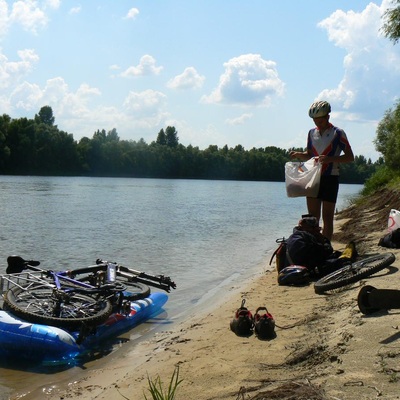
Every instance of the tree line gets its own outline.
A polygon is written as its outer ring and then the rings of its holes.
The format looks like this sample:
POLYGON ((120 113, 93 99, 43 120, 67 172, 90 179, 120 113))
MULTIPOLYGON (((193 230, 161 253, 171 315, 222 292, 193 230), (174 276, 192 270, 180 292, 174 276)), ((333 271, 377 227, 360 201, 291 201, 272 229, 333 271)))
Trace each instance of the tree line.
MULTIPOLYGON (((385 113, 377 128, 377 133, 374 142, 376 150, 382 154, 383 161, 376 171, 366 182, 363 190, 363 194, 368 195, 387 185, 393 187, 399 187, 400 183, 400 100, 397 100, 393 108, 388 109, 385 113)), ((380 31, 396 45, 400 38, 400 0, 391 0, 391 6, 384 13, 382 17, 383 23, 380 31)))
MULTIPOLYGON (((179 143, 178 133, 175 128, 170 126, 159 131, 154 141, 149 144, 142 139, 137 141, 120 139, 115 128, 110 131, 98 130, 93 134, 92 138, 84 137, 78 141, 74 140, 73 135, 58 129, 50 106, 43 106, 33 119, 22 118, 13 119, 4 113, 0 118, 0 174, 15 175, 89 176, 117 177, 160 178, 212 179, 267 181, 284 181, 284 164, 290 160, 289 153, 290 149, 283 149, 272 146, 247 150, 240 145, 230 148, 226 145, 221 148, 213 144, 203 150, 191 145, 185 146, 179 143)), ((362 156, 356 156, 354 163, 341 165, 341 181, 345 183, 362 183, 374 173, 382 160, 373 163, 362 156)))

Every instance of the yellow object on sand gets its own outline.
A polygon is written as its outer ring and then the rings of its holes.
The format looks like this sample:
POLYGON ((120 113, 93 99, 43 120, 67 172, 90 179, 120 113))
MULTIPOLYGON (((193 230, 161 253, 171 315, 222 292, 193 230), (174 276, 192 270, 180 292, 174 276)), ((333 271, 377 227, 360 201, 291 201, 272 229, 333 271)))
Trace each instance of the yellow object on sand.
POLYGON ((357 258, 357 253, 356 249, 355 244, 352 240, 346 247, 345 249, 339 258, 345 258, 350 260, 353 261, 357 258))

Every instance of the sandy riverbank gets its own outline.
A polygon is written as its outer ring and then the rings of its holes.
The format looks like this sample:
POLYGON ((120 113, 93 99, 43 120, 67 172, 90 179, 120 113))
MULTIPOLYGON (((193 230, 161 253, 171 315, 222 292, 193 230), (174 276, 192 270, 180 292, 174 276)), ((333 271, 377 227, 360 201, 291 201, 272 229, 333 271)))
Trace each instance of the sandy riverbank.
MULTIPOLYGON (((27 397, 47 400, 78 398, 85 400, 94 399, 144 399, 143 392, 149 399, 147 376, 154 378, 159 375, 166 387, 177 366, 182 380, 177 390, 176 400, 271 399, 372 399, 377 398, 400 399, 400 330, 400 310, 379 313, 366 317, 359 312, 356 299, 360 288, 365 282, 376 287, 400 289, 400 275, 395 268, 380 273, 343 291, 329 295, 315 295, 313 285, 302 287, 282 287, 277 284, 277 274, 266 265, 254 279, 239 286, 232 286, 221 301, 208 310, 182 323, 172 331, 163 331, 148 341, 140 344, 130 353, 121 358, 107 360, 102 368, 82 373, 79 381, 50 389, 31 394, 27 397), (276 319, 276 339, 263 342, 253 335, 248 338, 239 337, 229 330, 229 323, 242 298, 246 298, 246 306, 253 312, 260 306, 266 306, 276 319)), ((390 207, 385 210, 375 210, 370 206, 366 209, 344 213, 338 217, 336 238, 341 240, 333 243, 335 249, 342 250, 351 234, 356 235, 360 254, 388 251, 376 244, 386 232, 385 225, 390 207), (364 225, 364 231, 359 225, 347 223, 356 220, 364 225)), ((392 267, 400 267, 400 250, 394 250, 397 258, 392 267)))

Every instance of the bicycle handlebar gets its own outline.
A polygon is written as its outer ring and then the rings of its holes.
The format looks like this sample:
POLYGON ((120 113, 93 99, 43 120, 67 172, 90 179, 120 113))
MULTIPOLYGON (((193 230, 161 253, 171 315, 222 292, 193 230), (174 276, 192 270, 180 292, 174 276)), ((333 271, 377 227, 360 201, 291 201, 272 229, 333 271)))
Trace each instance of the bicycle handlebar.
MULTIPOLYGON (((128 279, 128 281, 135 282, 143 283, 166 291, 166 292, 170 292, 171 289, 176 289, 176 283, 170 279, 172 278, 162 275, 153 275, 140 271, 127 267, 120 265, 114 262, 111 264, 115 264, 117 268, 117 275, 121 276, 128 279)), ((109 262, 99 259, 95 261, 99 265, 105 265, 107 266, 109 262)))
POLYGON ((117 275, 124 277, 128 279, 128 281, 135 282, 143 283, 166 291, 166 292, 170 292, 171 288, 176 290, 176 285, 174 281, 172 281, 170 277, 167 277, 163 275, 155 276, 143 272, 139 272, 123 266, 118 266, 117 271, 117 275))

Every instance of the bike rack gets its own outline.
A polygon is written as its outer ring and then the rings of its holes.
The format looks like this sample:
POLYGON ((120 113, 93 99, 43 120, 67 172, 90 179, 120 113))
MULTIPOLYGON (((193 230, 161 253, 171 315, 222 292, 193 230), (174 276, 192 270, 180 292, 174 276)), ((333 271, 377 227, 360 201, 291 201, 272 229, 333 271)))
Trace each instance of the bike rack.
POLYGON ((0 275, 0 295, 1 295, 10 289, 16 287, 26 290, 33 285, 37 285, 39 283, 48 286, 53 286, 45 276, 45 273, 39 271, 37 272, 25 272, 13 274, 4 274, 0 275))

